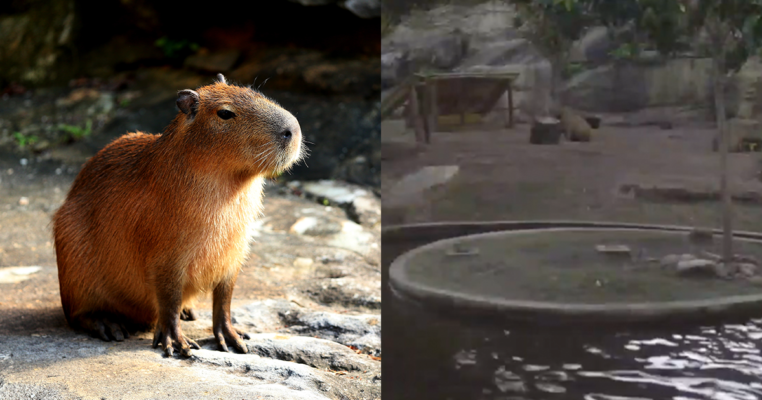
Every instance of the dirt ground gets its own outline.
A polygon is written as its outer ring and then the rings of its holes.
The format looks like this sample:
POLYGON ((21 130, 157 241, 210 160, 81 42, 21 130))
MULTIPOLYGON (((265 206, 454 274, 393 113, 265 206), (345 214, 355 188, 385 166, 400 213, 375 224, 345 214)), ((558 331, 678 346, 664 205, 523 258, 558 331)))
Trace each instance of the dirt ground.
MULTIPOLYGON (((711 140, 716 131, 712 126, 676 126, 672 129, 661 129, 655 126, 625 127, 606 126, 605 120, 590 143, 574 143, 562 141, 560 145, 532 145, 528 143, 529 125, 520 124, 511 129, 480 129, 476 127, 466 127, 455 132, 437 132, 432 135, 432 144, 415 150, 411 142, 412 133, 406 133, 398 121, 385 121, 382 128, 383 156, 382 184, 385 200, 389 188, 403 176, 427 165, 459 165, 460 171, 451 181, 427 192, 423 204, 410 206, 408 210, 383 208, 384 222, 388 224, 430 221, 521 220, 542 219, 614 221, 720 227, 720 202, 648 202, 620 192, 621 185, 666 182, 672 185, 715 186, 719 184, 719 154, 711 151, 711 140)), ((759 178, 760 153, 735 153, 729 158, 733 192, 761 192, 762 188, 759 178)), ((762 223, 762 205, 738 204, 735 208, 736 229, 757 231, 762 223)))

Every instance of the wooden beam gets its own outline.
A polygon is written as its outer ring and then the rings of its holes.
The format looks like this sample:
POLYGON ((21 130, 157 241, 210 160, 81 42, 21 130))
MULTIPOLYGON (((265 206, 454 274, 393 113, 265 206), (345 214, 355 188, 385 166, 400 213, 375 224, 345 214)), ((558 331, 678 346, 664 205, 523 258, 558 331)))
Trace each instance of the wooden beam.
POLYGON ((508 128, 513 128, 514 124, 514 111, 513 88, 513 82, 509 79, 507 88, 508 104, 508 128))
POLYGON ((417 92, 419 85, 412 85, 409 92, 408 103, 408 108, 410 117, 414 128, 416 139, 416 143, 422 143, 426 142, 426 133, 421 116, 419 110, 419 102, 417 92))

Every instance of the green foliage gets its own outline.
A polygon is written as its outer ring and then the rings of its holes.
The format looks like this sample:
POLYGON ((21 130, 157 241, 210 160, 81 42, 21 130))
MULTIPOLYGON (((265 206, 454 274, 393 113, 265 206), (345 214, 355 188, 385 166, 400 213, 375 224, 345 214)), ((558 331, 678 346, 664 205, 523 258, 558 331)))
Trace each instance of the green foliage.
POLYGON ((167 57, 172 58, 181 55, 182 53, 193 52, 197 51, 200 48, 198 44, 187 40, 174 40, 165 36, 155 41, 155 45, 160 48, 167 57))
MULTIPOLYGON (((538 5, 552 1, 555 6, 570 10, 577 8, 585 10, 590 18, 609 27, 622 27, 631 22, 638 31, 647 35, 649 40, 661 54, 670 55, 687 47, 684 38, 694 39, 699 31, 715 29, 715 35, 724 34, 724 38, 715 38, 716 43, 711 44, 709 52, 712 56, 722 56, 726 71, 737 71, 752 54, 757 54, 762 47, 762 0, 616 0, 537 0, 538 5)), ((614 56, 618 58, 628 56, 631 49, 616 49, 614 56)))
POLYGON ((633 59, 639 54, 640 50, 639 46, 634 43, 623 43, 617 48, 613 50, 609 53, 614 59, 619 60, 633 59))
POLYGON ((18 131, 13 133, 13 137, 15 138, 18 145, 21 148, 35 144, 39 141, 39 137, 32 135, 25 135, 18 131))
POLYGON ((88 119, 86 122, 85 127, 83 128, 74 125, 62 124, 58 124, 58 129, 63 131, 70 135, 73 140, 78 140, 88 136, 92 133, 92 120, 88 119))
POLYGON ((583 64, 579 63, 568 63, 564 71, 564 75, 566 78, 570 78, 584 71, 585 70, 585 66, 583 64))
POLYGON ((529 35, 532 42, 547 54, 557 54, 561 52, 565 53, 573 41, 577 40, 586 27, 590 26, 593 21, 582 2, 577 0, 516 0, 515 3, 519 12, 517 18, 513 21, 515 26, 521 26, 524 22, 528 23, 530 30, 529 35))

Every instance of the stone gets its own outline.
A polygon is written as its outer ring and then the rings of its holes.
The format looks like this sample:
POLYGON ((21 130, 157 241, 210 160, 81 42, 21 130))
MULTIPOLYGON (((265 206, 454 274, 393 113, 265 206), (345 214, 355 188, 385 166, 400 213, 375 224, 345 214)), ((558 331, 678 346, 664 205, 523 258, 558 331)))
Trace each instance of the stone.
MULTIPOLYGON (((380 316, 353 317, 324 313, 315 316, 311 311, 299 316, 299 308, 282 301, 267 301, 271 315, 275 311, 275 319, 257 319, 259 323, 276 325, 259 327, 273 330, 286 319, 293 328, 276 332, 250 333, 251 339, 245 340, 249 354, 217 351, 213 338, 208 336, 196 341, 203 347, 194 351, 190 360, 182 361, 178 354, 167 360, 150 347, 151 333, 142 334, 118 343, 95 340, 70 332, 54 336, 34 334, 14 337, 0 336, 0 365, 7 366, 0 373, 0 399, 42 398, 49 399, 92 398, 123 398, 125 393, 136 393, 135 382, 139 382, 140 397, 154 398, 159 394, 168 399, 190 399, 203 398, 214 392, 214 398, 325 399, 380 399, 380 316), (77 385, 60 385, 55 382, 62 376, 77 385), (14 366, 41 366, 26 372, 14 366), (293 330, 306 332, 303 336, 295 335, 293 330), (358 345, 343 344, 337 339, 358 345), (370 347, 359 348, 365 343, 376 348, 370 347), (187 386, 187 381, 194 381, 192 387, 187 386)), ((250 317, 255 317, 263 301, 232 310, 240 325, 250 317)), ((210 326, 211 312, 200 312, 198 324, 210 326)))
POLYGON ((755 256, 751 255, 747 255, 735 254, 733 257, 733 261, 741 263, 747 263, 756 265, 760 265, 758 260, 755 256))
POLYGON ((294 266, 295 267, 299 269, 304 269, 308 268, 313 265, 314 261, 314 260, 310 258, 298 257, 294 260, 293 264, 294 266))
POLYGON ((18 202, 19 205, 23 206, 27 206, 29 203, 29 199, 26 197, 21 197, 18 202))
POLYGON ((708 88, 707 83, 711 82, 711 59, 707 58, 673 59, 663 62, 651 62, 607 64, 580 72, 567 81, 560 90, 561 98, 565 104, 574 104, 576 108, 590 112, 614 113, 635 111, 663 104, 692 103, 705 104, 708 88))
POLYGON ((738 264, 738 271, 743 277, 748 278, 752 277, 757 275, 758 266, 756 264, 748 263, 742 263, 738 264))
POLYGON ((211 73, 222 73, 230 71, 241 56, 241 52, 235 48, 217 52, 199 52, 188 57, 184 62, 185 66, 191 68, 211 73))
MULTIPOLYGON (((314 337, 333 341, 348 346, 353 346, 368 354, 376 356, 381 356, 381 315, 367 314, 340 314, 331 312, 313 311, 300 307, 296 303, 281 299, 277 300, 268 299, 263 301, 257 301, 233 310, 232 314, 235 324, 239 324, 250 329, 272 328, 279 326, 283 327, 277 332, 314 337)), ((380 295, 376 296, 380 306, 380 295)))
POLYGON ((734 264, 717 263, 714 268, 715 274, 718 277, 724 279, 733 279, 735 275, 737 266, 734 264))
POLYGON ((680 261, 689 261, 697 259, 697 258, 695 255, 686 253, 679 256, 680 261))
POLYGON ((16 82, 20 84, 33 86, 52 82, 71 69, 66 63, 66 56, 75 42, 77 28, 81 23, 75 0, 60 0, 46 3, 44 7, 25 2, 11 2, 4 5, 3 13, 0 17, 0 82, 16 82))
POLYGON ((322 218, 310 216, 304 216, 306 217, 301 217, 293 224, 289 230, 290 233, 295 234, 313 236, 325 236, 335 234, 340 232, 342 228, 341 224, 337 221, 326 218, 322 218))
POLYGON ((7 283, 11 284, 27 280, 42 269, 42 267, 38 266, 30 266, 26 267, 10 267, 0 268, 0 283, 7 283))
POLYGON ((459 165, 451 165, 447 166, 428 166, 421 169, 404 177, 390 188, 388 198, 384 199, 384 207, 407 206, 419 203, 424 200, 423 193, 432 187, 445 184, 455 177, 459 170, 459 165))
POLYGON ((682 260, 677 263, 676 270, 677 273, 684 276, 716 276, 716 266, 718 265, 715 261, 700 259, 692 259, 690 260, 682 260))
POLYGON ((318 6, 334 4, 342 7, 348 10, 357 16, 364 19, 371 18, 375 18, 381 15, 381 0, 288 0, 306 6, 318 6))
POLYGON ((327 340, 308 337, 286 335, 278 333, 251 334, 251 339, 246 343, 251 353, 267 358, 297 362, 318 369, 328 369, 338 371, 365 371, 373 368, 373 361, 368 357, 359 355, 346 346, 327 340))
POLYGON ((344 0, 343 2, 339 2, 340 5, 361 18, 375 18, 381 16, 381 0, 344 0))
POLYGON ((100 96, 101 92, 96 89, 90 88, 79 88, 70 92, 68 96, 60 98, 55 101, 56 105, 60 107, 68 107, 84 101, 91 100, 97 100, 100 96))
POLYGON ((721 255, 706 251, 702 251, 701 253, 701 257, 707 259, 717 262, 721 261, 722 260, 722 256, 721 255))
POLYGON ((660 265, 663 267, 673 267, 677 265, 681 260, 679 255, 674 254, 670 254, 665 256, 660 260, 660 265))
POLYGON ((623 245, 596 245, 595 247, 597 252, 609 257, 613 258, 622 259, 632 259, 633 256, 632 251, 629 246, 623 245))
POLYGON ((350 308, 358 308, 374 310, 381 310, 381 298, 379 294, 379 283, 380 279, 371 280, 361 276, 348 276, 338 268, 330 270, 321 269, 320 273, 324 275, 329 274, 327 279, 315 280, 302 291, 319 304, 334 306, 337 305, 350 308))
POLYGON ((596 26, 588 29, 572 46, 569 54, 570 62, 581 63, 591 62, 594 64, 599 64, 610 59, 610 52, 616 48, 616 44, 611 39, 608 28, 604 26, 596 26))

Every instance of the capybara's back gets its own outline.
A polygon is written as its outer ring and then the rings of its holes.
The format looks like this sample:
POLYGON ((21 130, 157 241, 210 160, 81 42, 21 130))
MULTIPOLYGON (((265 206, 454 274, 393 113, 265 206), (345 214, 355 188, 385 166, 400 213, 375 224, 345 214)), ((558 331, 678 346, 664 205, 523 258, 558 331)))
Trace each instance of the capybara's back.
POLYGON ((571 141, 587 142, 591 140, 592 136, 592 129, 585 119, 569 107, 562 107, 561 112, 561 124, 567 139, 571 141))
MULTIPOLYGON (((156 248, 168 228, 168 218, 164 218, 161 196, 170 194, 170 188, 161 188, 161 182, 151 182, 150 169, 153 162, 145 156, 150 145, 155 143, 157 135, 134 133, 117 139, 89 160, 75 180, 65 203, 56 213, 54 219, 54 234, 62 302, 66 317, 71 325, 78 327, 80 312, 92 310, 124 317, 127 324, 150 325, 157 319, 157 299, 147 282, 154 278, 147 269, 148 253, 156 248)), ((87 330, 91 326, 81 326, 87 330)))

